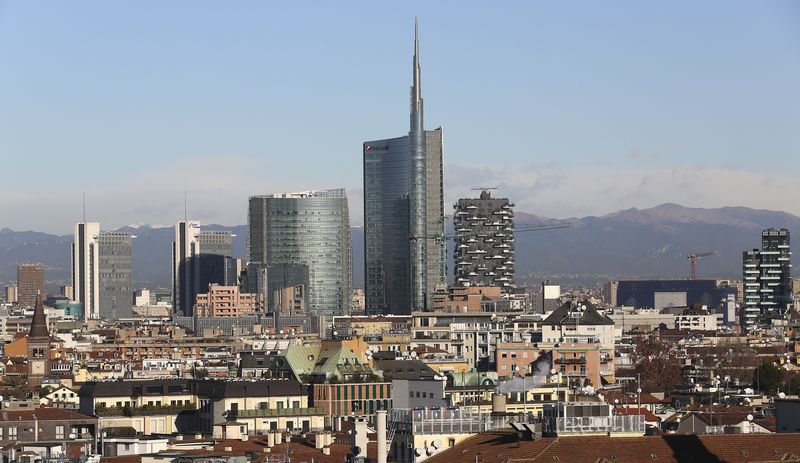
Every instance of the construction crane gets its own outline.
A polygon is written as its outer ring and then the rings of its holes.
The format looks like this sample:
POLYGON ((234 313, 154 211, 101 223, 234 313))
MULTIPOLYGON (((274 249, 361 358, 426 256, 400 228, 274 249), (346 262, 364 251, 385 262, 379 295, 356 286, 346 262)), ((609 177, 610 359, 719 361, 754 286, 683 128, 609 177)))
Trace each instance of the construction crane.
POLYGON ((706 257, 711 256, 717 254, 714 252, 697 252, 695 253, 690 253, 687 257, 690 262, 690 266, 691 270, 690 279, 695 281, 696 277, 696 263, 698 258, 706 257))
MULTIPOLYGON (((569 223, 558 223, 549 225, 535 226, 519 228, 514 229, 512 232, 516 234, 517 233, 558 229, 573 228, 573 224, 569 223)), ((428 235, 420 237, 412 235, 409 240, 416 241, 419 239, 428 239, 442 241, 452 240, 459 236, 477 236, 477 232, 464 232, 457 234, 450 234, 428 235)))

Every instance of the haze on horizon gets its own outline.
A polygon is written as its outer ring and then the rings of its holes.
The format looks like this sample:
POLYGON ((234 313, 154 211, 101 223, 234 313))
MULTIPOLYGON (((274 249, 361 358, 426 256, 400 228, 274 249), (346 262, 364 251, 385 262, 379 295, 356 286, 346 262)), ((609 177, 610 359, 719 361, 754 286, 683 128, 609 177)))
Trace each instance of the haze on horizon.
POLYGON ((510 2, 500 7, 474 2, 379 4, 360 2, 328 4, 253 2, 220 5, 212 2, 110 3, 95 1, 52 3, 0 1, 0 154, 4 176, 0 189, 0 227, 67 234, 81 217, 81 196, 86 191, 88 219, 108 229, 139 223, 170 225, 183 216, 184 191, 189 195, 189 216, 205 223, 245 224, 248 195, 336 187, 347 187, 353 223, 361 224, 361 144, 364 140, 403 135, 407 130, 414 15, 419 16, 426 128, 444 127, 446 208, 474 187, 493 186, 517 203, 517 210, 555 218, 606 214, 617 210, 672 202, 693 207, 748 206, 800 214, 800 186, 793 175, 800 167, 800 92, 800 4, 788 1, 717 1, 706 2, 612 3, 510 2))

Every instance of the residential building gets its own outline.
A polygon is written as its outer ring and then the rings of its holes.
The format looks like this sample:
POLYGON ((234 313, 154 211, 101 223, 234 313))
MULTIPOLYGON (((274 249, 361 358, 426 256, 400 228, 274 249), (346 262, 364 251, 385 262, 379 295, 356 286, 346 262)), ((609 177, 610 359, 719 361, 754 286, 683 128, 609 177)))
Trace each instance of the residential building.
POLYGON ((675 315, 675 321, 674 328, 678 330, 691 330, 716 331, 718 325, 717 320, 717 316, 713 314, 709 314, 705 308, 699 307, 686 308, 680 315, 675 315))
POLYGON ((424 130, 419 57, 419 39, 416 33, 411 94, 411 122, 408 136, 363 142, 365 265, 365 285, 366 311, 370 314, 410 314, 412 310, 423 310, 430 307, 434 288, 446 281, 445 267, 444 222, 442 150, 442 129, 424 130))
POLYGON ((2 455, 0 459, 10 462, 33 461, 77 461, 96 451, 97 423, 96 418, 65 409, 44 407, 29 408, 16 408, 4 409, 0 415, 0 443, 2 455))
POLYGON ((454 206, 453 222, 456 234, 453 252, 454 262, 455 284, 461 286, 493 286, 500 287, 503 293, 507 293, 514 285, 514 221, 513 206, 507 198, 492 198, 490 189, 483 189, 478 198, 461 198, 454 206))
POLYGON ((24 306, 32 307, 36 300, 38 294, 45 296, 44 281, 44 266, 41 264, 19 264, 17 267, 17 276, 18 304, 24 306))
MULTIPOLYGON (((351 237, 348 204, 344 189, 332 189, 250 197, 248 217, 248 251, 251 262, 267 266, 266 275, 268 286, 275 266, 305 266, 308 270, 308 283, 306 287, 305 311, 317 315, 342 315, 349 310, 352 287, 352 260, 351 237)), ((297 285, 293 282, 284 287, 271 287, 275 290, 297 285)), ((270 291, 266 297, 274 297, 274 292, 270 291)))
POLYGON ((309 394, 307 388, 296 381, 288 379, 276 379, 241 382, 227 381, 162 379, 143 381, 130 380, 111 382, 90 382, 81 387, 79 392, 81 413, 98 415, 101 428, 118 427, 132 427, 142 435, 184 433, 211 434, 214 424, 224 421, 248 421, 251 432, 258 433, 268 430, 318 429, 322 427, 322 410, 309 408, 309 394))
POLYGON ((616 305, 638 308, 653 308, 659 310, 669 307, 686 307, 695 304, 700 304, 715 310, 720 306, 724 298, 724 289, 720 287, 717 280, 707 279, 697 279, 693 280, 681 279, 673 280, 665 279, 663 280, 621 280, 617 282, 616 297, 616 305))
POLYGON ((788 229, 775 229, 771 228, 762 231, 762 248, 743 252, 743 269, 744 299, 742 313, 742 325, 747 331, 757 327, 761 317, 772 318, 782 317, 792 303, 790 232, 788 229))
POLYGON ((259 306, 257 294, 253 293, 241 293, 238 286, 223 286, 216 284, 209 284, 207 293, 196 294, 196 303, 194 309, 194 314, 198 317, 235 317, 251 315, 259 311, 259 306))

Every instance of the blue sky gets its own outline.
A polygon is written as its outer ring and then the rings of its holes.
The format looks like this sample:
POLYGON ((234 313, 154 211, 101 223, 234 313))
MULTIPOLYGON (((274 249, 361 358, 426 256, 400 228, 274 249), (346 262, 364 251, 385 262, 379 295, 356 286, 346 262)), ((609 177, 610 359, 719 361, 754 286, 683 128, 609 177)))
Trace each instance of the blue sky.
POLYGON ((800 213, 800 186, 796 180, 800 159, 800 3, 787 1, 555 2, 201 2, 37 2, 0 0, 0 201, 0 227, 67 233, 80 216, 82 191, 87 193, 89 218, 109 228, 136 223, 170 224, 183 215, 183 192, 188 190, 190 215, 206 223, 245 223, 247 195, 314 188, 347 187, 354 223, 361 223, 361 141, 406 133, 414 17, 419 15, 426 127, 444 127, 447 205, 476 186, 496 185, 524 211, 554 217, 607 213, 629 207, 650 207, 666 201, 701 207, 740 205, 800 213))

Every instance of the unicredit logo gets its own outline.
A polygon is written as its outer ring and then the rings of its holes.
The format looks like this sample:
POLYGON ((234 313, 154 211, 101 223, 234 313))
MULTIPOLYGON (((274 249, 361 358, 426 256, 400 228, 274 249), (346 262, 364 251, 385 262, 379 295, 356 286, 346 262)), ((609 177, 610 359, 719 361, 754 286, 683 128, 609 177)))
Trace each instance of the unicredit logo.
POLYGON ((389 150, 389 146, 386 145, 382 146, 378 146, 366 145, 365 147, 365 151, 384 151, 389 150))

